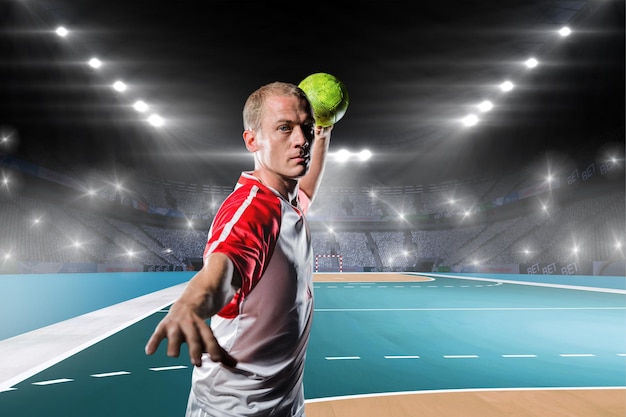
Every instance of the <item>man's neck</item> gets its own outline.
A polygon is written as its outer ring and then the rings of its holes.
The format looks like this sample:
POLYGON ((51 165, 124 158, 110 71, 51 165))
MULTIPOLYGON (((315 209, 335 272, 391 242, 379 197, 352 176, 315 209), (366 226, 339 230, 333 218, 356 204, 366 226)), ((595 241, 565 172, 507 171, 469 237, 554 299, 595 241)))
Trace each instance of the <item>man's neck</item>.
POLYGON ((298 193, 298 179, 282 179, 278 177, 268 175, 258 170, 254 170, 252 174, 260 183, 276 191, 285 199, 290 202, 295 201, 298 193))

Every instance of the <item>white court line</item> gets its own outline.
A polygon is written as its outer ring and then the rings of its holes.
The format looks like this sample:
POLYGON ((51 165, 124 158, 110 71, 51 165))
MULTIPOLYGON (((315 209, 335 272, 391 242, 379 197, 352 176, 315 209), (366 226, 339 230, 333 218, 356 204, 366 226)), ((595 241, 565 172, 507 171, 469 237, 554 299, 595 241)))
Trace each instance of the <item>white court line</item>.
POLYGON ((421 357, 417 355, 385 355, 384 358, 387 359, 418 359, 421 357))
POLYGON ((187 284, 183 283, 142 296, 33 331, 0 341, 0 356, 4 362, 0 369, 0 391, 4 390, 73 355, 165 308, 176 300, 187 284), (45 339, 45 343, 40 342, 45 339))
POLYGON ((100 378, 110 377, 115 376, 128 375, 131 373, 127 371, 116 371, 114 372, 102 373, 98 374, 94 374, 90 375, 91 377, 100 378))
POLYGON ((479 358, 479 356, 477 355, 443 355, 444 358, 449 359, 457 359, 474 358, 479 358))
POLYGON ((342 357, 325 357, 326 360, 358 360, 362 358, 358 356, 344 356, 342 357))
POLYGON ((437 393, 460 393, 467 392, 471 393, 478 392, 503 392, 548 391, 561 391, 584 390, 594 391, 597 390, 624 390, 626 386, 618 386, 586 387, 583 386, 579 387, 536 387, 514 388, 490 388, 468 389, 453 389, 431 390, 390 392, 363 394, 339 396, 318 398, 305 400, 305 403, 316 403, 340 400, 369 398, 386 397, 412 395, 431 395, 437 393))
POLYGON ((626 310, 626 307, 481 307, 479 308, 316 308, 315 311, 323 312, 360 311, 537 311, 560 310, 626 310))
POLYGON ((500 279, 481 277, 473 277, 455 274, 422 273, 424 276, 438 278, 436 277, 466 280, 483 281, 494 281, 501 285, 504 283, 508 284, 523 285, 542 287, 547 287, 565 289, 570 289, 587 291, 613 293, 626 294, 626 290, 610 288, 604 288, 585 286, 558 284, 544 282, 530 281, 523 281, 500 279))
POLYGON ((534 354, 502 354, 504 355, 500 355, 504 358, 535 358, 538 356, 534 354))
POLYGON ((173 366, 157 367, 149 368, 150 371, 157 371, 155 372, 172 370, 184 369, 188 368, 188 366, 180 365, 176 365, 178 366, 173 366))
POLYGON ((561 354, 558 356, 565 357, 595 357, 595 355, 593 354, 561 354))
POLYGON ((41 381, 32 383, 32 385, 37 385, 42 386, 56 384, 68 382, 72 382, 73 380, 74 379, 64 378, 60 378, 62 379, 49 380, 45 381, 41 381))

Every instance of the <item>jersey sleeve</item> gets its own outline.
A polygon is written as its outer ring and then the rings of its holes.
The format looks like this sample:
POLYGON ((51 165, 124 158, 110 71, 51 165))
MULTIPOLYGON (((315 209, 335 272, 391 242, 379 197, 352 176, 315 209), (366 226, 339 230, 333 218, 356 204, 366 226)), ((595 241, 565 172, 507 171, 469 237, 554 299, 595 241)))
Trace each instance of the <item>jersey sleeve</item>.
POLYGON ((238 312, 238 306, 241 301, 254 287, 261 277, 274 249, 280 229, 281 209, 280 201, 272 194, 271 195, 255 186, 237 190, 226 199, 218 211, 212 224, 204 254, 205 261, 209 254, 217 252, 223 253, 229 257, 233 263, 242 280, 241 288, 233 299, 218 315, 226 317, 234 317, 238 312))
POLYGON ((311 203, 311 201, 307 195, 306 193, 299 189, 298 192, 299 205, 302 211, 305 215, 307 214, 311 203))

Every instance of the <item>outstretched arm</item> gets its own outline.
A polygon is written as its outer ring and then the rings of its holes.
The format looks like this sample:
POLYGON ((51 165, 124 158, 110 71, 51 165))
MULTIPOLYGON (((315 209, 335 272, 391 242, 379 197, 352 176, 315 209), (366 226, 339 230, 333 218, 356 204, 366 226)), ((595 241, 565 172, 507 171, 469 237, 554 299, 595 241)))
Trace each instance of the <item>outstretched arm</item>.
POLYGON ((308 171, 299 181, 299 187, 309 198, 312 202, 319 188, 324 172, 333 126, 325 127, 317 126, 315 129, 315 137, 312 144, 311 151, 311 159, 308 171))
POLYGON ((146 353, 150 355, 155 353, 160 343, 167 338, 167 355, 171 357, 178 357, 180 353, 180 348, 183 343, 187 342, 191 362, 197 366, 201 365, 201 357, 204 352, 208 353, 213 361, 221 362, 228 366, 236 366, 236 360, 225 351, 219 344, 206 320, 218 312, 230 301, 241 284, 232 262, 227 256, 221 253, 212 253, 207 259, 204 266, 189 282, 182 295, 171 307, 167 315, 156 327, 145 348, 146 353))

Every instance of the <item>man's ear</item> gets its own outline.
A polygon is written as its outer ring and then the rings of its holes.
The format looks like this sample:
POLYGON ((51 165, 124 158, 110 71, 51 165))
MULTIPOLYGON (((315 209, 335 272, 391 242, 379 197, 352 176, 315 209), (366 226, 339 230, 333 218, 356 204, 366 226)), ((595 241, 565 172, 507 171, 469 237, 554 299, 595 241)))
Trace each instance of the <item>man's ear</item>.
POLYGON ((258 149, 256 138, 256 132, 252 130, 244 130, 243 135, 243 139, 246 147, 248 151, 252 152, 256 152, 258 149))

